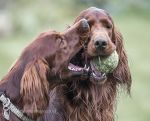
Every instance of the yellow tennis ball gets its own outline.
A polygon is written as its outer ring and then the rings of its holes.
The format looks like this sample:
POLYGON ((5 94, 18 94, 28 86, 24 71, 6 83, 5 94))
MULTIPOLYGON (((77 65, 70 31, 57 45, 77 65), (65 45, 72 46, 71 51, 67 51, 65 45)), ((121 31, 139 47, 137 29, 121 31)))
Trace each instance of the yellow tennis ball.
POLYGON ((106 73, 111 73, 118 65, 119 61, 119 57, 116 51, 115 51, 109 56, 105 57, 101 57, 95 58, 93 59, 93 63, 94 63, 96 68, 98 69, 96 70, 106 73))

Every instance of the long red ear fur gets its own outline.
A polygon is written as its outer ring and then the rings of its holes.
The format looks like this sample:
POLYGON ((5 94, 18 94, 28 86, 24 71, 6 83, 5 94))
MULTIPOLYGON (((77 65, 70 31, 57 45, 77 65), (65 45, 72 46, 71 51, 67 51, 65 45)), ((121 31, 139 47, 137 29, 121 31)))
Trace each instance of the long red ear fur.
POLYGON ((116 49, 119 56, 119 62, 118 66, 115 70, 113 74, 114 78, 116 78, 120 83, 121 84, 126 87, 126 88, 128 92, 129 93, 130 93, 131 83, 132 81, 130 72, 128 64, 128 61, 125 49, 124 50, 123 38, 120 32, 115 28, 114 29, 114 33, 113 31, 114 35, 114 39, 115 39, 114 41, 116 45, 117 48, 116 49))
POLYGON ((49 69, 48 65, 44 59, 38 59, 40 60, 35 60, 35 61, 28 64, 25 69, 21 82, 21 88, 20 92, 23 100, 23 109, 26 114, 30 117, 34 119, 34 118, 39 116, 39 115, 43 113, 46 108, 48 104, 49 98, 48 100, 49 83, 48 83, 46 75, 49 69))

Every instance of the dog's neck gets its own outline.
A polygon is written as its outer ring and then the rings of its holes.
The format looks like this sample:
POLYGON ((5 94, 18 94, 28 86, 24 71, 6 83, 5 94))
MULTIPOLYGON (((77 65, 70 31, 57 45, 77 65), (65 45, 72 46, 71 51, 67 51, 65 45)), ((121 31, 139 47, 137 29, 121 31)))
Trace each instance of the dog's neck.
MULTIPOLYGON (((18 78, 15 78, 17 75, 12 76, 10 75, 12 74, 13 75, 15 72, 11 70, 10 73, 11 73, 8 77, 8 75, 7 75, 1 80, 0 85, 0 91, 3 92, 7 99, 8 98, 9 98, 12 104, 16 106, 19 110, 22 110, 23 108, 21 103, 22 101, 21 102, 20 89, 20 80, 22 79, 19 79, 19 75, 18 78)), ((1 114, 0 118, 2 118, 1 115, 2 117, 1 113, 2 114, 4 110, 2 110, 3 108, 2 109, 2 104, 1 102, 0 109, 0 114, 1 112, 0 116, 1 114)), ((15 117, 14 117, 16 121, 20 121, 19 120, 17 116, 15 117)), ((11 117, 10 118, 11 120, 11 117)))
POLYGON ((11 99, 11 101, 15 101, 16 103, 16 99, 17 101, 20 97, 20 80, 22 79, 18 79, 19 77, 15 79, 12 79, 16 77, 15 76, 13 77, 7 77, 7 74, 5 78, 4 77, 0 84, 0 91, 4 92, 5 95, 11 99))

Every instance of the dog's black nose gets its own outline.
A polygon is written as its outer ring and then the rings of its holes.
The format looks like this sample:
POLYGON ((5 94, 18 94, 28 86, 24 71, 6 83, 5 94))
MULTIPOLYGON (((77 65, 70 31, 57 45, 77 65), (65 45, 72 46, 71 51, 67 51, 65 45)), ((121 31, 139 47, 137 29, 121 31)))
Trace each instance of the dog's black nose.
POLYGON ((106 42, 108 41, 101 39, 97 39, 99 40, 96 40, 94 44, 97 49, 105 49, 106 48, 108 43, 106 42))
POLYGON ((81 21, 82 25, 82 29, 84 30, 88 30, 90 28, 88 23, 86 19, 82 19, 82 23, 81 21))

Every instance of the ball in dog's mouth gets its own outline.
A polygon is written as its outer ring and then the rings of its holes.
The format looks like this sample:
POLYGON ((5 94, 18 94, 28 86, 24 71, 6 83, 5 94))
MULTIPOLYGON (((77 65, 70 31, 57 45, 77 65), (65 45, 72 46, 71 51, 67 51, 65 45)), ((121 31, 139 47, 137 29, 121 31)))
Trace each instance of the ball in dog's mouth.
POLYGON ((100 57, 100 56, 95 58, 91 61, 92 65, 94 65, 96 69, 102 72, 107 73, 112 73, 114 69, 118 66, 119 58, 119 57, 116 51, 114 51, 111 55, 104 57, 100 57))
POLYGON ((116 51, 116 50, 108 56, 99 56, 91 60, 90 63, 93 73, 91 74, 96 78, 92 78, 94 79, 93 82, 98 82, 102 83, 105 82, 106 78, 107 80, 107 75, 108 73, 112 73, 117 67, 119 62, 119 57, 116 51))

